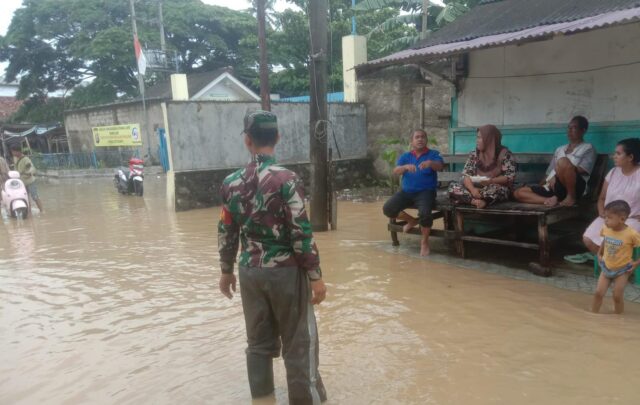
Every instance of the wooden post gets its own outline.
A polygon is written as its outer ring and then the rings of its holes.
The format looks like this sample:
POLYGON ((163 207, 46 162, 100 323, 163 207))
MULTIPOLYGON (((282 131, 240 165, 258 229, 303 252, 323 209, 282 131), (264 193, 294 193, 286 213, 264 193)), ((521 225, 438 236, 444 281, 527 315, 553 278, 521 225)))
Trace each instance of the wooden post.
POLYGON ((266 111, 271 111, 268 64, 267 63, 266 25, 266 0, 257 0, 257 7, 258 30, 259 46, 259 53, 260 59, 259 63, 260 85, 261 108, 266 111))
POLYGON ((539 245, 540 261, 540 265, 545 268, 549 268, 550 264, 550 250, 548 234, 548 227, 545 215, 540 215, 538 218, 538 231, 539 245))
POLYGON ((464 222, 463 213, 455 209, 455 217, 456 245, 456 249, 461 258, 465 258, 464 240, 462 238, 464 234, 464 222))
POLYGON ((327 156, 328 125, 327 118, 327 90, 326 86, 327 74, 328 20, 328 5, 327 0, 314 0, 309 3, 311 60, 310 67, 310 149, 311 171, 311 223, 313 231, 328 231, 328 204, 327 181, 328 177, 327 156))

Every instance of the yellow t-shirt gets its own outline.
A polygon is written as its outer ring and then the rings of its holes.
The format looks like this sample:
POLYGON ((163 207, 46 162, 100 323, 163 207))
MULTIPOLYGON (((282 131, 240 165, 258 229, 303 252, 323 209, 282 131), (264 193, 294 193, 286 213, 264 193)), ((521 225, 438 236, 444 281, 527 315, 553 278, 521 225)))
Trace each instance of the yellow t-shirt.
POLYGON ((634 248, 640 246, 640 234, 632 228, 628 226, 623 231, 615 231, 604 225, 601 231, 601 235, 604 239, 604 246, 603 257, 606 267, 613 271, 624 267, 632 261, 634 248))

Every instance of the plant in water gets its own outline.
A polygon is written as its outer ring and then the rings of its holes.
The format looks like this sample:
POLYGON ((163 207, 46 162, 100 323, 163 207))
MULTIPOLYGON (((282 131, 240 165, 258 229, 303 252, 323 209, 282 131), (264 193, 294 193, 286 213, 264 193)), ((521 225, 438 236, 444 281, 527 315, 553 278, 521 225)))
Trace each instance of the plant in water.
POLYGON ((381 152, 381 157, 387 164, 389 177, 388 175, 387 184, 392 194, 395 193, 398 186, 398 177, 394 176, 393 171, 400 153, 401 153, 402 147, 406 145, 406 140, 398 138, 385 138, 379 141, 379 143, 382 147, 381 152))

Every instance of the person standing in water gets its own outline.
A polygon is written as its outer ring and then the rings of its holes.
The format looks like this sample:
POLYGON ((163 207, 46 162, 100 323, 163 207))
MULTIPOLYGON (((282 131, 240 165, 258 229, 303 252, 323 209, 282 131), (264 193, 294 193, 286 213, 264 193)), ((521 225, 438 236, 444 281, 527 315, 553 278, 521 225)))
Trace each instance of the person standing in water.
POLYGON ((593 300, 592 309, 594 313, 599 312, 604 297, 611 283, 614 282, 613 297, 615 313, 620 314, 624 309, 624 290, 632 273, 636 267, 640 265, 640 260, 633 260, 633 249, 640 246, 640 233, 625 223, 629 216, 631 211, 629 204, 622 200, 616 200, 606 205, 604 209, 604 224, 601 231, 603 242, 600 247, 597 258, 601 271, 593 300))
POLYGON ((244 119, 244 143, 252 156, 250 164, 226 177, 220 190, 223 203, 218 230, 218 243, 222 273, 219 282, 220 291, 229 299, 236 290, 236 278, 233 272, 240 241, 242 246, 238 265, 242 300, 248 343, 246 351, 248 377, 252 397, 257 398, 274 392, 273 359, 279 356, 281 348, 286 370, 290 404, 317 404, 326 400, 326 392, 318 370, 319 354, 319 341, 313 305, 322 302, 326 295, 326 288, 322 278, 318 253, 305 208, 302 183, 296 174, 275 164, 274 149, 279 139, 276 115, 265 111, 257 111, 246 115, 244 119))
POLYGON ((429 238, 433 222, 432 211, 435 207, 438 182, 437 177, 437 172, 443 169, 443 160, 438 151, 429 149, 427 145, 428 139, 427 134, 422 128, 412 131, 411 140, 411 146, 412 150, 401 155, 397 161, 396 167, 393 171, 394 175, 402 175, 402 183, 401 190, 390 198, 383 206, 383 212, 387 217, 406 221, 406 225, 402 228, 405 233, 420 224, 422 237, 421 244, 421 256, 426 256, 430 253, 429 238), (403 211, 408 208, 418 208, 418 219, 403 211))
POLYGON ((21 146, 17 143, 9 148, 14 159, 15 170, 20 173, 20 178, 25 185, 29 196, 36 204, 40 212, 43 213, 43 208, 41 200, 40 200, 36 184, 36 176, 35 178, 36 169, 29 157, 23 154, 21 146))

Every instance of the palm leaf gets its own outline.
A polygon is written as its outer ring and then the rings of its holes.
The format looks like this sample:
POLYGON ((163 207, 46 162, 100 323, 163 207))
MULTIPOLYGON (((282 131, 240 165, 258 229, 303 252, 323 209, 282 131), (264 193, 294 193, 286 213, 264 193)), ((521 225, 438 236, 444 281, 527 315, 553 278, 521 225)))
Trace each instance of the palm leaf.
POLYGON ((376 10, 388 7, 392 7, 413 8, 411 9, 421 8, 422 4, 422 0, 363 0, 351 8, 358 11, 365 11, 376 10))
POLYGON ((386 20, 381 24, 373 28, 367 35, 369 39, 374 33, 379 32, 389 31, 401 26, 413 23, 418 16, 415 14, 407 14, 393 17, 386 20))
POLYGON ((453 21, 460 16, 466 13, 470 9, 462 3, 454 2, 446 5, 436 18, 436 22, 438 25, 442 25, 444 20, 445 23, 449 23, 453 21))
POLYGON ((418 42, 422 38, 420 33, 416 35, 407 36, 395 39, 396 40, 391 41, 382 48, 381 51, 386 53, 400 49, 406 49, 418 42))

